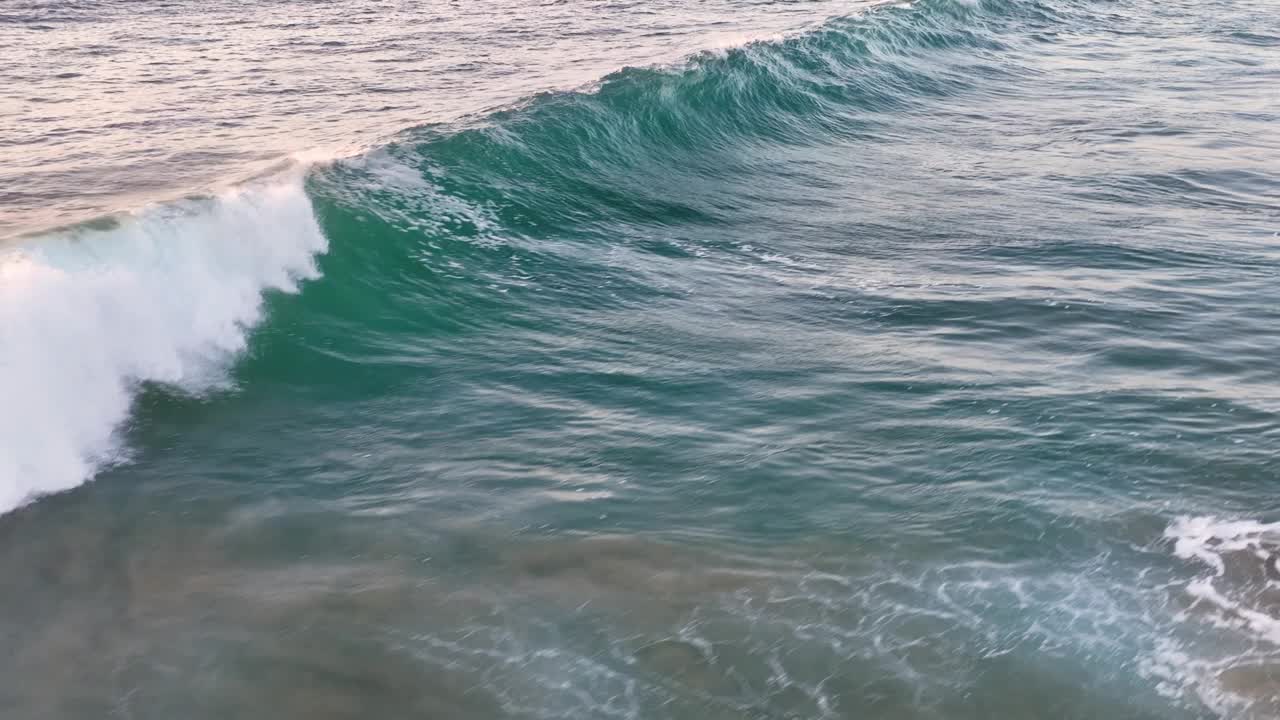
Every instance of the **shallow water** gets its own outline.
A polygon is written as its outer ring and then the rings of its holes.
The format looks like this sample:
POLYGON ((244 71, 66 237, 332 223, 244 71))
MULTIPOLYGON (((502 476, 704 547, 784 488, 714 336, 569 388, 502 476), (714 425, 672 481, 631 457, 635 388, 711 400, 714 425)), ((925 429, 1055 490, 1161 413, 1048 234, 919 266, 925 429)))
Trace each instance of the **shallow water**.
MULTIPOLYGON (((262 112, 279 125, 249 124, 220 140, 194 115, 152 138, 163 155, 208 142, 229 154, 190 175, 125 162, 127 183, 109 182, 120 148, 86 137, 92 179, 5 205, 14 227, 163 196, 232 180, 254 163, 337 142, 364 150, 280 167, 246 183, 9 243, 0 267, 0 561, 9 590, 0 597, 0 709, 19 718, 352 718, 1269 718, 1280 714, 1280 588, 1264 568, 1280 537, 1270 496, 1280 450, 1278 291, 1280 26, 1264 6, 1169 2, 923 2, 900 6, 762 5, 523 7, 556 49, 520 45, 532 68, 505 80, 496 64, 466 78, 439 63, 505 37, 478 7, 456 10, 466 26, 402 65, 433 77, 394 110, 376 110, 357 51, 399 32, 400 16, 369 15, 370 29, 344 30, 319 14, 307 36, 343 38, 319 54, 354 90, 280 49, 267 76, 317 83, 315 115, 274 97, 262 112)), ((136 24, 107 12, 88 30, 65 18, 44 32, 74 46, 76 32, 133 33, 168 16, 196 29, 237 18, 228 7, 179 5, 136 24)), ((209 67, 211 114, 240 112, 242 77, 209 67)), ((233 38, 292 37, 261 8, 233 38)), ((40 135, 36 155, 73 162, 40 135)), ((39 161, 13 171, 40 187, 39 161)), ((38 21, 18 13, 6 33, 38 21)))

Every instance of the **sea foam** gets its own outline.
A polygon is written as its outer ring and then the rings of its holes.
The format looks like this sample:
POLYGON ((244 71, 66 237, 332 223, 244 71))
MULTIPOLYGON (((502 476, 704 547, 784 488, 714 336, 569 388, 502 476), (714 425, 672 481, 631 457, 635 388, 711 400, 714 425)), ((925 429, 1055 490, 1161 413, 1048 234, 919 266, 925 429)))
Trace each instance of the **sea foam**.
POLYGON ((230 189, 215 196, 151 207, 124 217, 108 228, 83 227, 55 232, 0 249, 0 512, 7 512, 39 496, 75 487, 126 455, 119 436, 141 384, 160 383, 186 393, 201 393, 225 384, 228 364, 245 348, 249 331, 262 319, 264 291, 296 292, 299 281, 319 275, 314 258, 328 246, 303 187, 300 167, 288 174, 230 189))
POLYGON ((1192 575, 1169 588, 1182 596, 1167 636, 1157 642, 1156 654, 1140 670, 1159 682, 1158 689, 1174 697, 1188 692, 1220 716, 1246 719, 1275 717, 1280 707, 1280 690, 1273 679, 1280 664, 1280 586, 1265 568, 1280 549, 1280 523, 1204 516, 1178 518, 1165 530, 1165 539, 1172 542, 1174 555, 1191 563, 1192 575))

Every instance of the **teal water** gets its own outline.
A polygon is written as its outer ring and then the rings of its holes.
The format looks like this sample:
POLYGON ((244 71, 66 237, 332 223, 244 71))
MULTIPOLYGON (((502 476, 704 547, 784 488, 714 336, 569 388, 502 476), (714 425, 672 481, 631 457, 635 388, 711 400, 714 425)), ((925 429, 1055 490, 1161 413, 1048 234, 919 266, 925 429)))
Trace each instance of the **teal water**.
POLYGON ((1280 172, 1280 21, 1266 5, 1128 0, 924 1, 850 11, 783 34, 608 73, 584 88, 534 93, 501 108, 406 128, 355 154, 287 166, 218 192, 11 243, 0 258, 0 499, 10 511, 1 518, 0 711, 13 718, 1253 718, 1280 716, 1280 588, 1265 563, 1280 541, 1273 491, 1280 457, 1280 172))

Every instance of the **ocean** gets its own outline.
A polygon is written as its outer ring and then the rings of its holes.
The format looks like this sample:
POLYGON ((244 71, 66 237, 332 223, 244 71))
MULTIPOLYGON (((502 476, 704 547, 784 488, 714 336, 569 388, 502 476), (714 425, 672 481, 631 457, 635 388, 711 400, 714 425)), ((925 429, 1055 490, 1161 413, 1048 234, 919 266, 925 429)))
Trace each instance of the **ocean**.
POLYGON ((519 719, 1264 720, 1280 712, 1280 265, 1280 9, 1274 3, 1172 0, 922 0, 902 2, 360 0, 3 0, 0 4, 0 686, 0 717, 15 720, 519 719))

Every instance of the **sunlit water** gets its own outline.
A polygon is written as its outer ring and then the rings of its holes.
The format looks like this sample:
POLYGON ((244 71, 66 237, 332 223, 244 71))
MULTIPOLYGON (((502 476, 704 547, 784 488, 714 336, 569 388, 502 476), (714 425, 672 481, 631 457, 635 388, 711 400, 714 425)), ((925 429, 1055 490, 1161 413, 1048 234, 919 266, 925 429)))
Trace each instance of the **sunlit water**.
POLYGON ((1269 7, 1226 3, 924 0, 911 5, 566 3, 495 10, 471 4, 231 3, 26 3, 4 6, 0 194, 9 241, 0 254, 0 508, 0 714, 7 718, 522 718, 1263 719, 1280 715, 1280 583, 1267 565, 1280 545, 1275 486, 1280 459, 1280 124, 1280 23, 1269 7))
POLYGON ((494 3, 424 0, 379 3, 332 0, 173 0, 69 2, 65 0, 6 0, 0 15, 0 237, 91 218, 150 200, 206 190, 262 172, 291 156, 312 159, 356 153, 405 128, 482 113, 541 92, 580 88, 623 66, 671 63, 695 51, 726 47, 801 29, 869 3, 819 0, 799 4, 728 0, 695 3, 610 1, 494 3))

